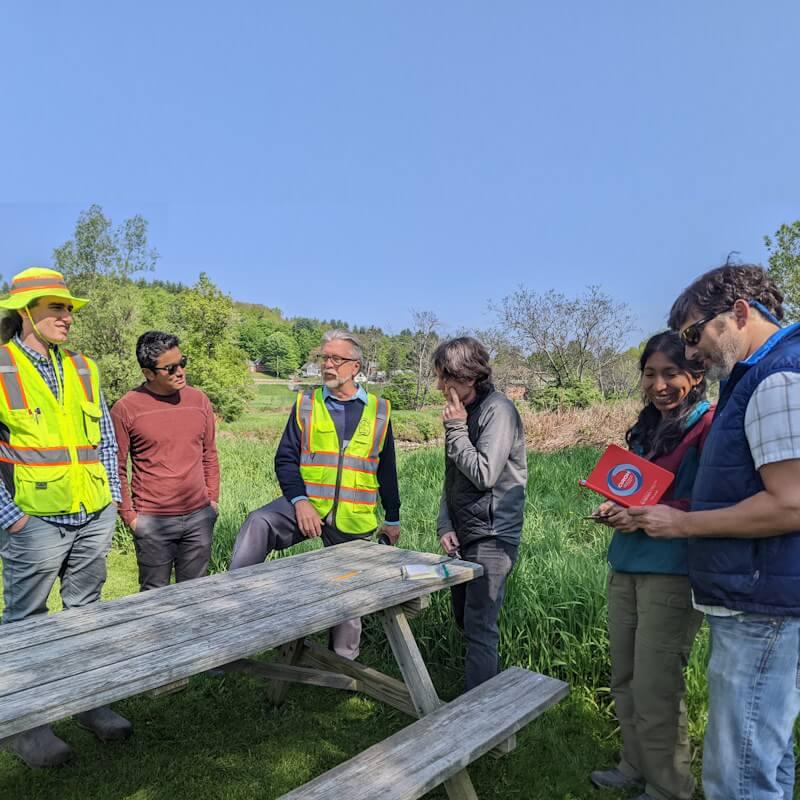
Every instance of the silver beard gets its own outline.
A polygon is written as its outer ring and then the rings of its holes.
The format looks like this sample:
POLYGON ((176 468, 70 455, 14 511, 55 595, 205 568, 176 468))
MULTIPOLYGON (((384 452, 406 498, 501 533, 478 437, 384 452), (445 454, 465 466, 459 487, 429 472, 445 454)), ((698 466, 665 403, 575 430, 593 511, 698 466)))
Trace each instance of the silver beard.
POLYGON ((348 381, 342 379, 337 375, 336 377, 327 379, 323 378, 323 384, 329 389, 333 391, 340 388, 348 381))
POLYGON ((740 359, 739 358, 737 343, 734 337, 726 333, 721 336, 719 342, 718 354, 709 368, 706 372, 706 379, 711 382, 727 379, 740 359))

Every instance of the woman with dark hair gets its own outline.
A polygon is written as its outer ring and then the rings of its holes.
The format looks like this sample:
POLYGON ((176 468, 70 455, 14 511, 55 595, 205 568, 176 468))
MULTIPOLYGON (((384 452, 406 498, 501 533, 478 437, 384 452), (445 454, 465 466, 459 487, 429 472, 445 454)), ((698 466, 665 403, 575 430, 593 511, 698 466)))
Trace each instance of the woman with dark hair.
POLYGON ((523 522, 527 468, 523 426, 516 406, 502 393, 494 389, 488 351, 473 337, 459 337, 440 344, 432 356, 439 387, 447 401, 443 414, 445 433, 445 476, 437 528, 442 548, 449 554, 484 566, 482 577, 452 588, 453 607, 457 624, 463 630, 466 644, 465 686, 468 690, 493 677, 498 671, 498 617, 503 602, 506 580, 516 561, 523 522))
MULTIPOLYGON (((691 773, 683 672, 703 616, 693 608, 687 568, 687 544, 685 539, 652 539, 634 523, 625 508, 607 501, 594 512, 601 522, 615 528, 609 550, 608 617, 611 664, 611 690, 623 740, 619 766, 591 773, 591 781, 599 787, 645 788, 636 800, 681 800, 692 797, 696 783, 691 773)), ((662 502, 687 510, 702 447, 714 414, 706 398, 706 380, 701 366, 686 359, 682 342, 674 331, 657 334, 648 341, 640 359, 641 385, 645 405, 625 437, 631 451, 674 473, 676 478, 662 502)))

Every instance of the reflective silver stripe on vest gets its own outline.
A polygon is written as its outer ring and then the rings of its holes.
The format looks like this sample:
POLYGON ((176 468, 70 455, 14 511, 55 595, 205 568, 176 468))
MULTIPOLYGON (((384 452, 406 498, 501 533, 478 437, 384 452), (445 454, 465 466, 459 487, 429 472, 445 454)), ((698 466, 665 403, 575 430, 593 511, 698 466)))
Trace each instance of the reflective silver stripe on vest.
MULTIPOLYGON (((359 503, 369 505, 375 505, 377 502, 377 491, 371 490, 364 490, 340 487, 339 494, 339 501, 359 503)), ((335 486, 327 484, 306 483, 307 494, 310 498, 331 499, 335 499, 335 486)))
POLYGON ((78 462, 83 464, 94 463, 100 463, 99 449, 92 447, 79 447, 77 450, 77 458, 78 462))
MULTIPOLYGON (((339 459, 338 454, 333 453, 311 452, 301 452, 301 466, 313 466, 338 467, 339 459)), ((372 474, 376 474, 378 469, 377 462, 364 458, 349 455, 345 455, 343 461, 343 469, 355 470, 372 474)))
POLYGON ((388 402, 382 398, 378 398, 377 407, 377 415, 373 446, 370 455, 372 458, 377 459, 380 453, 382 442, 388 425, 389 413, 389 409, 388 402))
POLYGON ((335 486, 327 484, 306 483, 305 485, 307 494, 310 497, 324 499, 335 499, 335 486))
POLYGON ((70 465, 71 461, 68 448, 17 448, 4 441, 0 441, 0 459, 10 463, 32 466, 70 465))
POLYGON ((350 488, 340 487, 339 500, 346 502, 351 502, 370 505, 375 505, 377 502, 377 492, 372 490, 359 490, 350 488))
POLYGON ((67 353, 73 362, 83 387, 87 399, 91 402, 95 402, 93 392, 91 377, 91 372, 87 361, 83 355, 77 352, 67 351, 67 353))
POLYGON ((25 398, 19 376, 18 368, 14 362, 12 354, 6 345, 0 348, 0 381, 11 410, 18 410, 27 408, 27 404, 25 398))
POLYGON ((303 451, 310 451, 311 428, 313 401, 313 390, 310 392, 303 392, 300 408, 300 417, 302 428, 303 441, 302 446, 303 451))

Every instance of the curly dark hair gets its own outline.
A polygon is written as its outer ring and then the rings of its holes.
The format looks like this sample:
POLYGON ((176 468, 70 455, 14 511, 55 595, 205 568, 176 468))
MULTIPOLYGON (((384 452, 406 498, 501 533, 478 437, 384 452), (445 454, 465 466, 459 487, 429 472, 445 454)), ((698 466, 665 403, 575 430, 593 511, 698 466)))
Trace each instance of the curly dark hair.
POLYGON ((179 339, 176 335, 157 331, 147 331, 138 338, 136 346, 136 356, 140 367, 152 370, 156 365, 158 358, 167 351, 179 346, 179 339))
POLYGON ((730 309, 738 298, 761 304, 778 322, 784 318, 783 302, 784 296, 766 270, 761 266, 750 264, 733 265, 725 264, 702 275, 683 291, 675 301, 669 313, 668 325, 673 330, 679 330, 689 317, 693 310, 699 312, 704 316, 720 314, 730 309))
POLYGON ((630 449, 643 455, 653 458, 669 453, 679 444, 685 432, 687 419, 697 404, 706 399, 706 382, 702 365, 696 361, 688 360, 685 355, 685 348, 678 335, 673 331, 666 331, 655 335, 647 341, 639 362, 640 373, 643 373, 649 358, 656 352, 662 353, 680 370, 700 379, 699 383, 690 390, 680 405, 666 417, 651 403, 647 400, 636 422, 626 433, 626 441, 630 449))

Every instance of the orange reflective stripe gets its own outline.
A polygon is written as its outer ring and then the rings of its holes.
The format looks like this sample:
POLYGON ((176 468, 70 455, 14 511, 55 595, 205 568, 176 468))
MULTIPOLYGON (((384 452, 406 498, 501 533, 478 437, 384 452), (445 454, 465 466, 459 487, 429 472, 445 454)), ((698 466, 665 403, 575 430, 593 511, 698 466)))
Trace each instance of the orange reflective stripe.
POLYGON ((13 287, 23 286, 26 288, 37 288, 41 286, 47 286, 59 284, 66 288, 64 279, 60 274, 51 274, 43 276, 19 277, 15 277, 12 282, 13 287))
POLYGON ((17 293, 30 291, 32 289, 53 289, 66 290, 66 286, 64 282, 56 283, 49 279, 45 280, 36 280, 30 279, 25 286, 20 286, 17 288, 12 288, 9 293, 12 295, 17 293))
POLYGON ((27 400, 19 376, 19 371, 10 348, 6 345, 0 348, 0 383, 9 409, 13 410, 28 409, 27 400))
POLYGON ((62 466, 71 464, 69 449, 60 447, 45 448, 23 447, 13 446, 5 441, 0 441, 0 460, 7 463, 31 466, 62 466))

